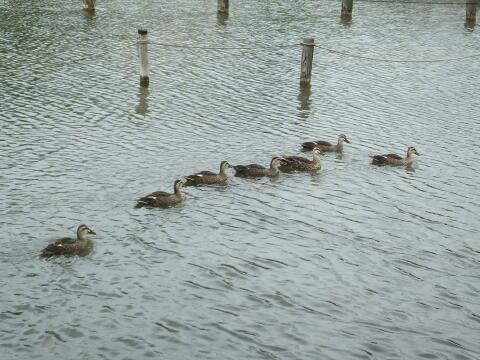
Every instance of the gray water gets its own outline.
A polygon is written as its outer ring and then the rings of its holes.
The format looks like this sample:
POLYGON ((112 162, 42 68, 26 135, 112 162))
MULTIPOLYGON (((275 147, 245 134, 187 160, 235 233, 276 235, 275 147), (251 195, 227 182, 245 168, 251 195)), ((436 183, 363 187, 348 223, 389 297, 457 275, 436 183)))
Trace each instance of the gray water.
POLYGON ((464 24, 465 8, 460 5, 355 2, 352 22, 340 22, 338 1, 232 0, 229 18, 216 17, 216 1, 168 1, 98 0, 95 15, 82 13, 80 1, 6 1, 0 2, 0 117, 0 346, 3 359, 293 359, 480 359, 480 260, 479 229, 479 57, 441 63, 381 62, 340 55, 316 47, 311 88, 298 87, 301 46, 274 47, 298 43, 305 37, 314 37, 317 45, 366 57, 415 60, 455 58, 480 53, 479 29, 464 24), (350 138, 343 155, 329 154, 318 173, 285 173, 274 179, 246 179, 231 177, 226 185, 184 189, 185 201, 171 209, 134 209, 134 199, 156 190, 171 191, 174 180, 201 170, 217 170, 220 162, 268 164, 272 155, 300 155, 299 143, 319 139, 334 142, 341 132, 350 138), (41 249, 58 237, 71 236, 82 222, 100 234, 91 237, 93 251, 85 257, 37 258, 41 249), (139 88, 136 29, 148 28, 150 39, 151 84, 148 89, 139 88), (421 153, 410 167, 375 167, 367 155, 394 152, 403 155, 410 145, 421 153), (234 51, 161 46, 249 47, 234 51))

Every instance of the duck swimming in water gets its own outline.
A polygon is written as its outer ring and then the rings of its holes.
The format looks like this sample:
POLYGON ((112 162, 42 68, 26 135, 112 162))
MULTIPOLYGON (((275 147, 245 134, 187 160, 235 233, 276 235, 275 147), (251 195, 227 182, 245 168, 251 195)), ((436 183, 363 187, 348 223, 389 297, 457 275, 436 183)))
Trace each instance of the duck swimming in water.
POLYGON ((67 237, 59 239, 52 243, 42 250, 40 256, 44 257, 48 257, 56 255, 70 255, 79 254, 85 252, 88 248, 88 240, 86 237, 87 234, 91 234, 96 235, 96 233, 85 225, 83 224, 78 227, 77 232, 77 239, 67 237))
POLYGON ((271 159, 270 168, 265 168, 264 166, 256 164, 243 165, 239 165, 233 166, 236 172, 235 176, 242 176, 246 177, 251 176, 267 176, 271 177, 278 176, 279 172, 278 168, 282 165, 287 165, 288 163, 287 161, 279 157, 275 157, 271 159))
POLYGON ((179 203, 183 200, 182 195, 180 190, 184 183, 180 180, 176 180, 174 183, 174 192, 173 194, 161 191, 154 192, 148 195, 143 197, 136 200, 137 201, 136 208, 147 207, 166 207, 174 205, 179 203))
POLYGON ((218 174, 210 171, 203 171, 187 176, 186 175, 186 180, 185 184, 186 186, 206 184, 214 184, 226 182, 227 178, 226 169, 233 167, 226 161, 222 161, 220 164, 220 170, 218 174))
POLYGON ((394 154, 390 154, 378 155, 370 156, 372 159, 372 164, 379 165, 388 165, 386 164, 395 165, 407 165, 413 162, 413 154, 420 155, 414 147, 409 147, 407 150, 407 156, 403 159, 400 155, 394 154))
POLYGON ((312 160, 303 157, 297 156, 282 156, 281 158, 285 160, 287 163, 286 165, 282 165, 282 168, 288 170, 312 171, 320 169, 321 165, 319 155, 321 154, 321 150, 317 147, 312 150, 312 156, 313 156, 312 160))
POLYGON ((345 142, 350 143, 350 142, 344 134, 340 134, 342 135, 339 135, 337 144, 334 145, 329 142, 325 141, 320 141, 304 142, 301 147, 305 150, 310 150, 316 147, 320 149, 323 152, 342 152, 343 150, 343 143, 345 142))

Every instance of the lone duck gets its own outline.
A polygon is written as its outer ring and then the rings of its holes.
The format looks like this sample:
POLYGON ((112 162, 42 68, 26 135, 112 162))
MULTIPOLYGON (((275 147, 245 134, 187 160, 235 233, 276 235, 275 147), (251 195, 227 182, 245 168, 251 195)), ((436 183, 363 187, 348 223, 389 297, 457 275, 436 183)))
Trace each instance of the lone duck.
POLYGON ((244 177, 253 176, 267 176, 271 177, 278 176, 279 172, 278 168, 282 165, 288 165, 287 161, 279 157, 272 157, 270 164, 270 168, 265 168, 264 166, 256 164, 243 165, 239 165, 233 166, 236 172, 236 176, 246 176, 244 177))
POLYGON ((321 154, 321 150, 316 146, 312 151, 313 158, 310 160, 306 158, 297 156, 281 156, 282 159, 286 160, 287 164, 281 166, 286 170, 292 170, 311 171, 320 169, 321 165, 319 155, 321 154))
POLYGON ((154 192, 144 197, 137 199, 137 203, 135 207, 140 208, 145 206, 148 207, 166 207, 174 205, 179 203, 183 200, 180 190, 184 183, 180 180, 176 180, 174 183, 174 192, 173 194, 161 191, 154 192))
POLYGON ((86 237, 87 234, 91 234, 96 235, 96 233, 85 225, 83 224, 77 228, 77 239, 67 237, 59 239, 52 243, 42 250, 40 256, 44 257, 48 257, 56 255, 70 255, 79 254, 85 252, 88 248, 88 240, 86 237))
POLYGON ((407 151, 407 155, 404 159, 399 155, 395 154, 391 154, 379 155, 370 156, 372 159, 372 164, 379 165, 384 165, 388 164, 393 165, 406 165, 410 164, 413 160, 413 154, 420 155, 414 147, 408 147, 407 151))
POLYGON ((218 174, 210 171, 203 171, 187 176, 186 175, 186 180, 185 185, 188 186, 204 184, 213 184, 225 182, 227 179, 226 169, 233 167, 226 161, 222 161, 220 164, 220 171, 218 174))
POLYGON ((343 150, 343 143, 345 142, 350 143, 350 142, 344 134, 340 134, 338 138, 338 141, 336 145, 332 145, 330 142, 324 141, 320 141, 304 142, 301 147, 305 150, 311 150, 316 147, 317 147, 323 152, 342 152, 343 150))

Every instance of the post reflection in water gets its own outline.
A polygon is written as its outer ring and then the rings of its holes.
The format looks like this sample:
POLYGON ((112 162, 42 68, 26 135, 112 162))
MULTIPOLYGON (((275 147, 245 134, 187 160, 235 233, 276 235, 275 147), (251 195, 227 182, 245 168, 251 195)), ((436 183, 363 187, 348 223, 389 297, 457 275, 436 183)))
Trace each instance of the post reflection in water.
POLYGON ((149 107, 148 103, 148 99, 150 92, 149 93, 149 88, 144 86, 139 86, 138 97, 138 103, 136 107, 135 106, 135 111, 137 114, 145 116, 149 111, 148 108, 149 107))
POLYGON ((297 108, 299 111, 299 117, 304 119, 309 117, 311 113, 311 107, 312 101, 310 100, 311 92, 311 86, 309 85, 302 85, 299 89, 299 93, 297 97, 299 104, 297 108))

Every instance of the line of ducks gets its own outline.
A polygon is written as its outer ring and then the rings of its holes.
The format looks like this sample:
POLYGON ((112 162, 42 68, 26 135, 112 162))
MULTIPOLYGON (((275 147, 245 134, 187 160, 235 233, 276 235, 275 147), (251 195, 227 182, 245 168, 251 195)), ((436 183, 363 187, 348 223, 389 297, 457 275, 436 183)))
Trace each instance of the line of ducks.
MULTIPOLYGON (((236 176, 245 177, 276 177, 280 171, 315 171, 321 169, 320 155, 326 152, 342 152, 344 142, 350 143, 345 134, 340 134, 336 145, 325 141, 317 141, 305 142, 301 144, 303 150, 312 151, 312 159, 291 155, 286 155, 272 158, 268 168, 258 164, 239 165, 233 166, 226 161, 221 161, 219 174, 209 171, 202 171, 185 177, 185 183, 178 179, 174 183, 174 194, 161 191, 154 192, 136 200, 136 207, 170 207, 183 201, 180 189, 184 186, 192 186, 224 183, 227 179, 226 169, 233 168, 236 176)), ((44 257, 49 257, 55 255, 80 254, 86 251, 88 247, 88 239, 85 237, 89 234, 97 235, 94 231, 83 224, 77 228, 77 238, 62 238, 47 246, 40 255, 44 257)), ((409 165, 413 160, 413 154, 420 155, 414 147, 408 147, 406 158, 396 154, 371 155, 373 165, 409 165)))

